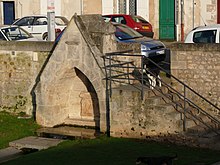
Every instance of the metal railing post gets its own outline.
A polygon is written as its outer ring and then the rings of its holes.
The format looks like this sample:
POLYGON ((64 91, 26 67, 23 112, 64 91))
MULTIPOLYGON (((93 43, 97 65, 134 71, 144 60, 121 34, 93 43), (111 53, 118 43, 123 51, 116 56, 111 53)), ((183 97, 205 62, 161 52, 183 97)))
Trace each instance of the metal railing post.
POLYGON ((143 60, 144 56, 141 56, 141 71, 142 69, 141 74, 141 98, 143 101, 144 97, 144 86, 143 73, 144 67, 143 60))
POLYGON ((111 67, 112 59, 112 55, 110 55, 109 58, 109 64, 110 68, 109 73, 110 83, 109 81, 110 86, 110 90, 109 95, 111 99, 112 93, 112 65, 111 67))
POLYGON ((184 115, 183 126, 183 130, 185 133, 186 129, 186 88, 184 84, 184 115))
POLYGON ((110 110, 109 95, 109 85, 107 84, 109 84, 108 80, 109 82, 108 78, 108 74, 106 64, 106 60, 104 56, 103 60, 104 59, 105 70, 106 88, 106 131, 107 137, 110 137, 110 110))
POLYGON ((110 137, 110 109, 109 96, 108 81, 107 77, 106 79, 106 131, 107 137, 110 137))

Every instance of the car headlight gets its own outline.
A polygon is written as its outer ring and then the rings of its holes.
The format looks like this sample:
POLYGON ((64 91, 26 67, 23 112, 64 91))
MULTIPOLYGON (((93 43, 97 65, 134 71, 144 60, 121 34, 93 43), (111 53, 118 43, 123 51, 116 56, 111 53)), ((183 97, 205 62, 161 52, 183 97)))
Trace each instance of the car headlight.
POLYGON ((145 45, 141 45, 141 51, 147 51, 151 49, 145 45))
POLYGON ((149 52, 147 52, 151 49, 145 45, 141 45, 141 54, 146 57, 149 57, 149 52))

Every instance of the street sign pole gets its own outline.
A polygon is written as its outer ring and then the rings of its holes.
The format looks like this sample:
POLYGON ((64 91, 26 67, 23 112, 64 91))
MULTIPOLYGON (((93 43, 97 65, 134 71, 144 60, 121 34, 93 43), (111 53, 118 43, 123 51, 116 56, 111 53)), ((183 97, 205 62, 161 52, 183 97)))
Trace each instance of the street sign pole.
POLYGON ((48 39, 46 40, 50 41, 54 41, 55 39, 55 9, 54 0, 47 0, 47 9, 48 25, 48 39))

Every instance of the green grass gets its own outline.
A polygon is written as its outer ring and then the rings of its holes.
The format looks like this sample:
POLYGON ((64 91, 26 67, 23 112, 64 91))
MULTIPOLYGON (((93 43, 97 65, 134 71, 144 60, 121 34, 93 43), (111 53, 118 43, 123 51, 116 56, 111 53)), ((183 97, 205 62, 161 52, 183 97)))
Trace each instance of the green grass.
MULTIPOLYGON (((157 156, 162 155, 168 155, 172 156, 177 153, 179 159, 174 161, 174 165, 194 165, 197 163, 203 163, 209 165, 215 162, 220 161, 220 151, 214 151, 206 149, 191 148, 182 146, 178 146, 166 143, 159 143, 140 140, 135 139, 113 138, 101 137, 101 138, 90 140, 69 140, 65 141, 57 146, 49 149, 25 155, 17 159, 4 163, 4 165, 40 165, 67 165, 71 164, 76 165, 134 165, 137 157, 142 156, 153 155, 157 156)), ((6 113, 0 113, 0 127, 1 137, 0 135, 1 146, 5 146, 9 141, 20 138, 26 136, 33 135, 38 126, 34 122, 33 120, 25 120, 17 119, 17 116, 11 116, 6 113)))
POLYGON ((220 152, 211 150, 190 148, 186 147, 177 146, 169 144, 162 144, 158 143, 139 140, 130 139, 114 138, 108 138, 103 138, 91 140, 82 140, 66 141, 62 143, 56 147, 29 154, 12 161, 5 163, 5 165, 21 165, 26 164, 37 165, 39 164, 44 165, 65 165, 69 164, 78 165, 134 165, 136 158, 140 156, 155 155, 168 155, 172 156, 177 153, 179 159, 174 161, 174 164, 183 165, 194 165, 197 163, 201 163, 210 164, 220 160, 220 152))
POLYGON ((7 147, 9 142, 20 138, 32 135, 34 135, 36 129, 40 127, 35 123, 33 119, 18 119, 18 115, 12 115, 8 113, 4 112, 0 112, 0 149, 3 148, 7 147))

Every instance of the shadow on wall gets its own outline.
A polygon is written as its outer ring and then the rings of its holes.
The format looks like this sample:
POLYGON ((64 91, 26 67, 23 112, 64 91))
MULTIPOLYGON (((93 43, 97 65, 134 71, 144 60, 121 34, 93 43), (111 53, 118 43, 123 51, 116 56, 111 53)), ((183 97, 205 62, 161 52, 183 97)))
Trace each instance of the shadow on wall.
POLYGON ((32 114, 35 121, 36 119, 36 112, 37 106, 36 99, 36 95, 35 91, 37 86, 40 81, 40 78, 46 66, 49 61, 49 60, 52 55, 54 50, 55 50, 56 46, 55 44, 54 44, 48 56, 42 66, 35 80, 35 83, 32 89, 31 90, 30 95, 31 93, 32 99, 33 110, 32 114))
POLYGON ((86 87, 87 88, 87 92, 90 94, 92 101, 91 99, 92 103, 91 101, 92 105, 92 107, 84 106, 86 104, 83 104, 83 99, 81 102, 82 110, 81 108, 81 113, 82 117, 87 116, 88 111, 93 110, 94 117, 96 130, 100 130, 100 110, 98 97, 94 87, 90 81, 79 69, 75 68, 74 67, 76 74, 86 87))

